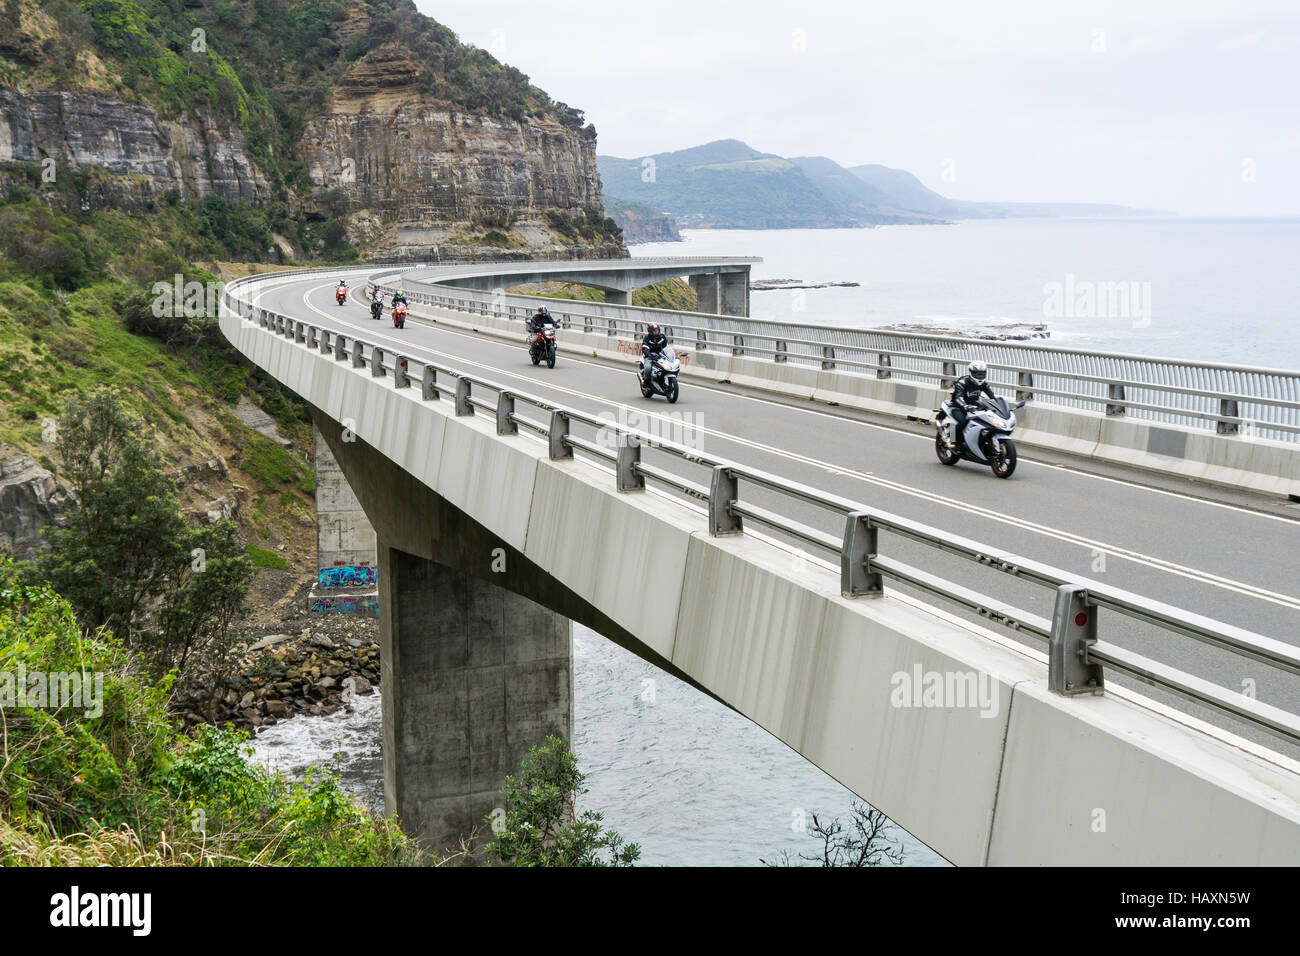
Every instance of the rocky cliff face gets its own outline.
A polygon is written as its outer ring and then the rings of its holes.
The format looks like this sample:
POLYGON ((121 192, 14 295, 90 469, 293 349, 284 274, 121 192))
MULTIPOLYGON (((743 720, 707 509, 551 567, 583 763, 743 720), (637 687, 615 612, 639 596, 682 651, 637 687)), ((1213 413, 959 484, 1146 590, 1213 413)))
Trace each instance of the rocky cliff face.
POLYGON ((107 174, 91 181, 82 203, 88 207, 105 206, 137 208, 170 190, 195 199, 214 193, 229 201, 262 204, 271 198, 271 184, 247 154, 244 136, 240 128, 226 126, 204 111, 180 121, 162 121, 152 108, 104 96, 51 89, 28 93, 0 84, 0 164, 18 162, 42 164, 51 159, 54 177, 73 175, 96 168, 107 174))
POLYGON ((40 529, 61 521, 69 506, 69 499, 51 472, 37 464, 32 458, 15 453, 13 449, 0 445, 0 554, 22 560, 29 560, 45 546, 40 529))
MULTIPOLYGON (((553 238, 543 215, 549 210, 580 217, 587 208, 602 208, 594 135, 539 118, 511 119, 455 111, 420 99, 414 88, 414 65, 398 59, 382 69, 369 65, 369 57, 347 74, 326 114, 308 121, 298 151, 307 165, 319 214, 344 214, 352 237, 390 257, 426 258, 438 253, 475 253, 475 237, 494 231, 511 241, 489 252, 499 256, 526 245, 531 251, 582 254, 583 250, 553 238)), ((611 242, 608 248, 589 248, 587 254, 622 255, 621 244, 611 242)))

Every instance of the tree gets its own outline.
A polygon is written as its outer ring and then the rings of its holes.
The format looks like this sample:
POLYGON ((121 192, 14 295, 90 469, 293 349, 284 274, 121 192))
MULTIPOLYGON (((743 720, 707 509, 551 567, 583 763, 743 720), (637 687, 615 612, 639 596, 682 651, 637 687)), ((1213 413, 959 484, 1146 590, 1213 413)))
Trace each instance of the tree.
POLYGON ((815 812, 812 816, 811 835, 822 840, 823 846, 819 854, 792 854, 786 849, 773 861, 759 860, 767 866, 786 866, 799 865, 796 860, 828 867, 869 867, 889 864, 902 865, 904 858, 902 844, 889 839, 894 827, 884 813, 861 801, 854 800, 851 809, 851 818, 847 826, 838 818, 824 824, 815 812))
POLYGON ((218 524, 187 530, 184 548, 191 560, 169 578, 170 589, 164 598, 159 616, 158 655, 182 672, 194 651, 212 651, 221 658, 230 645, 230 624, 242 611, 254 568, 251 560, 239 543, 235 523, 221 520, 218 524))
POLYGON ((183 549, 185 524, 177 504, 175 484, 163 473, 162 457, 146 435, 143 424, 128 413, 115 389, 99 388, 87 400, 71 399, 59 424, 55 443, 62 460, 61 475, 67 480, 79 505, 64 526, 45 529, 51 547, 39 560, 38 568, 54 589, 69 600, 87 631, 108 626, 128 645, 142 615, 165 590, 167 579, 187 556, 183 549))
POLYGON ((192 529, 179 510, 175 485, 163 470, 163 459, 141 423, 124 408, 116 390, 101 387, 86 400, 71 400, 58 427, 56 443, 63 462, 62 471, 79 504, 65 526, 46 529, 51 548, 38 559, 37 571, 71 603, 87 632, 107 626, 128 646, 146 650, 159 672, 188 665, 196 652, 226 650, 231 622, 241 612, 254 569, 239 543, 237 526, 229 521, 192 529))
POLYGON ((504 818, 489 816, 496 838, 485 847, 486 853, 504 863, 516 866, 630 866, 641 856, 638 844, 625 844, 619 833, 602 827, 603 815, 592 810, 576 815, 576 798, 587 791, 582 785, 586 776, 577 769, 576 757, 561 738, 551 735, 543 745, 533 748, 521 764, 519 777, 510 776, 506 778, 504 818))

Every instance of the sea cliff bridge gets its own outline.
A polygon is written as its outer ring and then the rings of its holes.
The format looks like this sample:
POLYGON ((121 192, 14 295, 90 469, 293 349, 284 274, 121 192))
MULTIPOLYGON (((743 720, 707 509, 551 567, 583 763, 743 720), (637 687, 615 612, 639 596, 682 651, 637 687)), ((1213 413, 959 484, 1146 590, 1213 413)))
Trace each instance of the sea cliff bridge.
POLYGON ((382 631, 385 799, 407 828, 437 850, 484 820, 520 756, 548 732, 570 735, 572 691, 568 622, 575 619, 745 714, 956 864, 1300 863, 1300 508, 1300 373, 994 342, 771 322, 745 317, 749 259, 627 261, 311 270, 238 279, 224 290, 220 326, 237 349, 309 402, 319 435, 318 468, 336 470, 327 524, 344 566, 370 548, 376 562, 382 631), (1006 483, 978 468, 937 464, 926 419, 963 364, 985 359, 995 389, 1023 399, 1021 469, 1006 483), (693 276, 705 312, 677 313, 609 302, 546 301, 561 325, 558 367, 533 368, 523 347, 523 319, 539 302, 507 289, 543 278, 592 284, 617 293, 676 274, 693 276), (636 339, 653 319, 689 354, 678 406, 642 400, 633 377, 636 339), (413 314, 404 331, 370 319, 363 298, 370 287, 405 290, 413 314), (357 299, 337 307, 332 288, 344 274, 357 299))

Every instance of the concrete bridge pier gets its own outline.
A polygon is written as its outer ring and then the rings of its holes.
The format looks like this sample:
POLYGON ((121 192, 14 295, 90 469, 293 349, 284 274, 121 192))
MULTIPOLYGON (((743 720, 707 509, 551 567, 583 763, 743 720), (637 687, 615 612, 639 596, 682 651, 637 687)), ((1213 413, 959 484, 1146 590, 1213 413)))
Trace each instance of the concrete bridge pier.
POLYGON ((748 316, 750 307, 749 274, 747 267, 744 271, 732 272, 719 272, 689 276, 689 282, 699 301, 696 311, 703 313, 721 314, 737 316, 748 316))
POLYGON ((628 291, 620 290, 606 289, 604 292, 604 301, 610 304, 627 305, 631 305, 631 293, 628 291))
POLYGON ((398 816, 406 831, 435 853, 455 846, 478 827, 480 844, 492 836, 486 818, 503 803, 501 789, 506 775, 514 773, 529 750, 551 734, 572 739, 572 675, 569 619, 503 587, 388 546, 380 539, 381 653, 385 810, 398 816))

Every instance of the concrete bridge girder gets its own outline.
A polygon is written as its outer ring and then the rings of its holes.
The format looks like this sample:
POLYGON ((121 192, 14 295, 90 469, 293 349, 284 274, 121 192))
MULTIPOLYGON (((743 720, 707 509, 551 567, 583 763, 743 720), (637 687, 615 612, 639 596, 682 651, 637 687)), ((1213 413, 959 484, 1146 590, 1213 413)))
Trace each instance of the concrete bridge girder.
POLYGON ((685 277, 700 297, 700 305, 697 311, 738 316, 749 316, 749 265, 721 267, 688 267, 615 270, 611 269, 538 271, 499 274, 492 276, 470 276, 441 280, 440 284, 488 292, 502 291, 518 285, 540 282, 562 281, 598 289, 604 292, 606 303, 629 304, 632 291, 670 279, 685 277))

